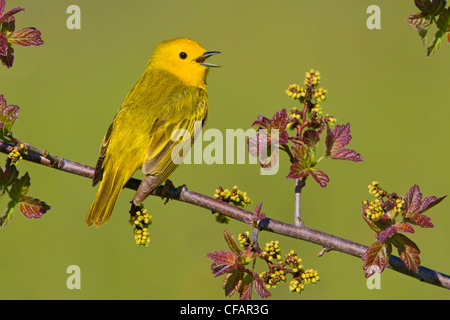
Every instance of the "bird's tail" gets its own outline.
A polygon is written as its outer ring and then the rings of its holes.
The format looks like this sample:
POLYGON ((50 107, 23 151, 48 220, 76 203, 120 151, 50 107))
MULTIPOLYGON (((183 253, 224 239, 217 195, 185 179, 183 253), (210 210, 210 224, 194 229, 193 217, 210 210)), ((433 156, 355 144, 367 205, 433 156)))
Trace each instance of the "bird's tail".
POLYGON ((120 171, 104 173, 103 178, 101 182, 95 198, 88 213, 87 214, 85 220, 88 226, 94 224, 98 227, 107 221, 110 217, 117 199, 123 187, 128 180, 130 176, 120 171))

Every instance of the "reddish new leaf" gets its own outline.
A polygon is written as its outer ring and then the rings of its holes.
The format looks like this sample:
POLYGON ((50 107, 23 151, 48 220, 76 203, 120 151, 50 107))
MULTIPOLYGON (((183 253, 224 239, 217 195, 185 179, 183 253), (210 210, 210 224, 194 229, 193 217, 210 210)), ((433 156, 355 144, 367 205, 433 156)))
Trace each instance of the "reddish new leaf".
POLYGON ((7 19, 9 17, 21 11, 24 11, 25 9, 19 7, 15 8, 14 8, 10 10, 4 14, 3 15, 4 8, 4 4, 5 6, 4 0, 0 0, 0 23, 7 19), (3 9, 2 6, 2 1, 3 3, 3 9))
POLYGON ((406 222, 399 222, 392 226, 385 227, 384 229, 379 232, 378 237, 378 242, 379 240, 382 244, 383 243, 388 239, 398 232, 402 232, 415 233, 414 229, 413 228, 410 223, 406 222))
POLYGON ((258 115, 257 120, 254 122, 253 122, 252 126, 256 126, 255 125, 259 126, 260 129, 270 129, 270 119, 267 118, 267 117, 260 115, 258 115))
POLYGON ((433 227, 431 220, 428 216, 423 215, 424 212, 433 207, 442 201, 446 196, 440 197, 438 198, 434 196, 425 198, 426 199, 422 200, 422 194, 418 185, 414 185, 408 192, 405 199, 405 209, 403 213, 403 217, 413 224, 417 225, 422 227, 429 228, 433 227))
POLYGON ((334 152, 331 156, 331 158, 335 159, 350 160, 348 161, 358 162, 363 161, 363 159, 360 154, 356 152, 357 151, 351 149, 347 149, 343 148, 344 149, 339 149, 334 152))
POLYGON ((290 166, 290 169, 286 177, 288 179, 298 179, 306 177, 309 175, 309 171, 307 171, 298 161, 290 166))
POLYGON ((241 287, 239 291, 240 293, 240 300, 249 300, 251 299, 252 289, 252 285, 253 275, 251 274, 247 274, 244 279, 243 281, 243 285, 241 287))
POLYGON ((33 218, 41 218, 43 214, 45 214, 51 207, 49 206, 44 202, 38 199, 32 198, 34 197, 25 196, 24 197, 23 196, 18 204, 19 210, 24 216, 25 216, 30 219, 33 218))
POLYGON ((363 161, 363 158, 356 151, 348 149, 343 149, 350 141, 352 137, 350 134, 350 123, 343 125, 337 125, 332 131, 327 124, 327 134, 325 144, 326 146, 325 155, 332 158, 337 159, 349 160, 354 162, 363 161))
POLYGON ((265 285, 263 280, 255 273, 254 274, 254 285, 255 291, 258 296, 262 298, 267 298, 271 296, 271 294, 267 289, 265 285))
POLYGON ((282 110, 276 113, 272 118, 270 122, 270 125, 271 129, 277 129, 281 132, 285 131, 286 127, 286 126, 290 120, 290 118, 286 110, 284 109, 282 109, 282 110))
POLYGON ((395 226, 392 226, 390 227, 385 228, 379 233, 377 238, 380 243, 383 243, 393 235, 398 232, 395 226))
POLYGON ((252 137, 248 138, 248 151, 252 156, 259 157, 259 161, 262 168, 269 170, 275 165, 278 160, 279 149, 277 145, 280 139, 277 133, 279 131, 277 130, 272 133, 275 135, 268 135, 268 131, 266 129, 262 129, 257 131, 256 138, 252 137))
POLYGON ((376 272, 382 273, 388 263, 392 250, 392 244, 388 241, 384 243, 377 241, 371 245, 367 250, 362 257, 364 264, 363 269, 365 270, 365 274, 366 278, 370 277, 372 275, 376 272))
POLYGON ((237 245, 233 236, 228 229, 224 229, 224 237, 227 244, 230 249, 235 255, 238 255, 242 252, 241 251, 238 245, 237 245))
POLYGON ((308 168, 309 173, 319 185, 323 188, 325 188, 327 185, 329 181, 329 177, 322 171, 314 167, 310 168, 308 168))
POLYGON ((5 35, 5 34, 0 31, 0 56, 5 56, 7 55, 8 45, 8 41, 5 35))
POLYGON ((0 59, 3 65, 7 67, 7 68, 11 68, 15 60, 14 50, 11 44, 9 42, 7 45, 7 51, 6 55, 0 55, 0 59))
POLYGON ((316 146, 319 140, 320 136, 319 132, 315 130, 311 129, 304 131, 304 133, 302 138, 303 144, 304 142, 306 146, 312 147, 316 146))
POLYGON ((397 249, 399 253, 400 259, 404 262, 408 269, 415 273, 417 273, 419 269, 420 263, 420 256, 419 258, 420 251, 416 244, 411 240, 407 237, 401 234, 395 234, 391 239, 392 243, 397 249))
POLYGON ((256 207, 253 216, 254 216, 254 220, 258 221, 262 220, 266 218, 266 216, 265 214, 261 212, 262 204, 264 203, 260 202, 256 207))
POLYGON ((308 148, 302 143, 296 143, 292 148, 292 150, 293 154, 298 161, 304 168, 308 168, 311 166, 312 162, 310 154, 308 148))
POLYGON ((8 105, 6 100, 3 95, 0 95, 0 120, 1 128, 5 133, 9 132, 14 124, 18 118, 18 114, 20 110, 20 108, 16 105, 8 105))
POLYGON ((415 31, 419 31, 428 28, 431 22, 432 21, 428 19, 424 16, 422 12, 418 12, 420 13, 416 13, 409 15, 406 21, 408 25, 411 29, 415 31))
POLYGON ((231 269, 235 268, 235 262, 237 257, 234 253, 227 251, 220 250, 222 251, 217 251, 209 253, 206 254, 207 257, 213 260, 213 265, 212 263, 211 269, 215 277, 216 277, 230 270, 231 269))
POLYGON ((329 177, 322 171, 321 170, 314 167, 310 168, 304 168, 299 162, 295 162, 297 163, 292 164, 288 173, 286 177, 288 179, 299 179, 307 177, 309 175, 311 175, 316 182, 323 188, 326 187, 329 181, 329 177))
POLYGON ((412 234, 415 233, 415 232, 411 224, 407 222, 399 222, 395 224, 395 226, 397 230, 397 232, 407 232, 412 234))
POLYGON ((225 292, 226 297, 229 298, 239 289, 242 284, 243 277, 245 272, 234 270, 231 272, 226 274, 223 281, 222 286, 225 292))
POLYGON ((43 44, 44 43, 42 39, 41 38, 41 32, 35 28, 31 27, 28 27, 14 33, 9 37, 9 42, 13 44, 17 44, 21 46, 38 46, 43 44))
POLYGON ((285 109, 283 109, 276 113, 270 120, 266 117, 259 115, 258 118, 252 125, 258 125, 259 129, 263 129, 267 130, 266 136, 267 135, 271 136, 268 138, 269 143, 284 144, 289 141, 289 136, 285 130, 290 118, 288 114, 285 109))

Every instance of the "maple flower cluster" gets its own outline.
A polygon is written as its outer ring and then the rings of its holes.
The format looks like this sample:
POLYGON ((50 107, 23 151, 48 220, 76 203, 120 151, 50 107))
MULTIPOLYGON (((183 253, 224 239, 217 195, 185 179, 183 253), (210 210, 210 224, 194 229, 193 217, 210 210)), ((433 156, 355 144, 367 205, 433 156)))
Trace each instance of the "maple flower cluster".
POLYGON ((397 214, 401 213, 405 203, 404 199, 394 194, 387 201, 383 201, 383 197, 390 195, 380 187, 378 181, 373 181, 369 186, 368 184, 369 193, 375 197, 375 200, 363 200, 363 209, 366 217, 372 221, 376 221, 382 217, 386 212, 390 218, 394 218, 397 214))
POLYGON ((303 269, 302 260, 292 249, 287 255, 286 253, 284 262, 282 262, 281 250, 278 241, 273 241, 266 243, 265 250, 260 254, 269 264, 269 270, 261 272, 259 275, 264 282, 267 289, 276 288, 279 282, 286 282, 286 274, 292 274, 292 279, 289 284, 289 290, 293 293, 301 293, 304 289, 306 284, 310 283, 314 284, 321 279, 320 278, 317 271, 313 269, 303 269))
POLYGON ((324 114, 320 103, 326 100, 328 91, 320 86, 321 78, 319 71, 311 69, 307 72, 302 86, 294 83, 288 86, 285 93, 291 98, 300 102, 301 106, 292 108, 290 114, 284 109, 279 111, 270 119, 260 114, 252 126, 258 126, 257 135, 248 139, 248 150, 251 155, 259 158, 261 167, 268 170, 273 169, 279 158, 279 150, 286 152, 290 158, 291 166, 286 176, 287 179, 305 179, 310 175, 323 189, 327 186, 329 179, 328 175, 316 166, 323 158, 347 160, 357 162, 364 160, 360 154, 353 150, 344 147, 351 141, 350 124, 336 125, 336 118, 329 114, 324 114), (325 142, 325 150, 317 148, 323 134, 326 135, 325 142))
POLYGON ((382 272, 388 264, 389 258, 393 247, 397 248, 400 257, 408 269, 415 273, 418 272, 420 263, 420 251, 418 247, 405 233, 411 234, 415 233, 413 226, 417 226, 425 228, 432 228, 431 219, 423 213, 443 200, 445 196, 439 198, 434 196, 428 197, 422 200, 422 194, 419 187, 415 185, 411 187, 406 196, 401 196, 396 193, 389 193, 380 187, 378 181, 373 181, 368 187, 369 193, 375 197, 375 200, 364 200, 362 204, 362 215, 367 224, 376 234, 376 240, 367 250, 363 256, 365 275, 367 277, 371 276, 374 272, 382 272))
POLYGON ((22 156, 21 151, 25 154, 27 154, 29 147, 26 145, 22 143, 15 145, 14 147, 10 146, 8 148, 9 153, 8 154, 8 158, 11 159, 12 163, 18 163, 20 159, 21 160, 22 160, 22 156))
MULTIPOLYGON (((235 185, 231 190, 227 189, 223 189, 222 187, 217 188, 213 196, 216 199, 221 200, 225 202, 230 203, 236 206, 244 208, 251 203, 251 199, 248 197, 247 192, 242 191, 237 188, 239 187, 235 185)), ((230 218, 222 214, 214 212, 217 223, 229 223, 230 218)))
POLYGON ((148 214, 147 210, 140 206, 133 214, 132 212, 130 218, 130 222, 134 227, 134 235, 136 243, 137 244, 144 247, 148 246, 150 242, 150 238, 149 234, 148 229, 152 222, 152 215, 148 214))

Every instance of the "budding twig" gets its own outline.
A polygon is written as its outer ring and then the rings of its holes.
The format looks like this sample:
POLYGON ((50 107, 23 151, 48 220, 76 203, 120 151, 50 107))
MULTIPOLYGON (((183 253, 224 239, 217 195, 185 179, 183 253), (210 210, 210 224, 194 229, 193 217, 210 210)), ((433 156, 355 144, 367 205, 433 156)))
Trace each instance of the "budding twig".
MULTIPOLYGON (((286 223, 272 219, 266 218, 259 222, 260 229, 286 236, 311 242, 331 250, 337 251, 361 258, 369 247, 360 244, 303 226, 299 226, 286 223)), ((163 195, 167 198, 176 200, 207 209, 210 211, 218 212, 236 220, 246 223, 253 218, 253 213, 224 202, 193 191, 189 190, 185 186, 177 188, 170 188, 166 190, 162 186, 155 189, 150 195, 159 196, 163 195)), ((67 172, 92 179, 94 174, 94 168, 72 161, 55 156, 51 156, 52 161, 43 156, 44 152, 30 146, 28 153, 22 155, 23 159, 29 161, 67 172)), ((444 274, 425 267, 421 266, 416 274, 409 270, 400 258, 391 254, 388 267, 403 274, 414 277, 424 282, 445 288, 450 289, 450 276, 444 274)), ((132 178, 126 183, 125 188, 136 190, 140 184, 140 180, 132 178)), ((0 152, 8 154, 8 147, 14 146, 0 140, 0 152)), ((299 184, 303 181, 299 180, 299 184)))

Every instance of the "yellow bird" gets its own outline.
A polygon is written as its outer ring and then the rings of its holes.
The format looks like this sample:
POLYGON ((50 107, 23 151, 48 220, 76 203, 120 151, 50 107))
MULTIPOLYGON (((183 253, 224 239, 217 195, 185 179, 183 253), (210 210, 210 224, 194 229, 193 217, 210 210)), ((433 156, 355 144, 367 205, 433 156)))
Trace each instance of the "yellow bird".
POLYGON ((207 51, 195 41, 185 38, 178 38, 161 42, 156 46, 144 73, 128 94, 118 111, 103 140, 93 180, 93 185, 100 184, 97 194, 86 217, 86 224, 100 226, 110 218, 119 193, 135 171, 141 168, 146 175, 133 198, 134 205, 139 205, 153 189, 162 184, 179 164, 179 159, 174 160, 173 155, 180 155, 180 150, 185 154, 190 148, 201 126, 205 123, 208 111, 208 104, 206 78, 210 67, 217 67, 217 65, 206 63, 205 59, 221 52, 215 51, 207 51))

